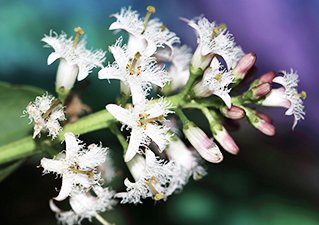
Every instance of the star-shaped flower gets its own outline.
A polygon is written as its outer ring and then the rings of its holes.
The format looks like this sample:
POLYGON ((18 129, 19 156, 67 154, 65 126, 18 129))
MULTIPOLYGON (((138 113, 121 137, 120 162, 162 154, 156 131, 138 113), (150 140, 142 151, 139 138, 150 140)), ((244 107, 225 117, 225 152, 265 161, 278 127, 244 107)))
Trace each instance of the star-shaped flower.
POLYGON ((121 47, 122 42, 122 38, 118 38, 117 43, 109 48, 113 55, 115 59, 115 61, 99 71, 98 75, 100 79, 118 79, 122 81, 125 85, 128 85, 131 91, 133 104, 137 104, 145 98, 145 90, 149 90, 152 84, 156 85, 162 88, 166 82, 171 81, 167 73, 164 69, 160 68, 156 65, 156 61, 154 57, 146 57, 137 52, 134 56, 130 55, 127 51, 126 45, 121 47))
POLYGON ((297 90, 298 84, 298 74, 292 71, 289 73, 285 71, 280 71, 284 76, 278 76, 273 79, 272 82, 277 83, 282 85, 282 87, 276 89, 272 89, 263 102, 262 100, 262 105, 267 106, 283 107, 288 108, 285 114, 288 115, 294 115, 294 121, 292 129, 294 129, 300 119, 304 119, 305 112, 303 110, 304 108, 302 99, 306 99, 306 92, 303 91, 299 94, 297 90))
POLYGON ((172 51, 172 45, 175 43, 179 43, 179 39, 175 33, 169 31, 157 18, 149 20, 150 15, 156 11, 154 6, 147 7, 148 12, 144 20, 140 19, 137 11, 132 11, 130 7, 128 9, 122 8, 120 13, 111 15, 111 17, 115 17, 117 20, 108 28, 111 30, 125 30, 129 34, 128 47, 128 52, 132 54, 139 52, 143 55, 148 56, 148 57, 154 54, 157 48, 163 48, 166 46, 170 47, 172 51))
POLYGON ((82 220, 86 218, 91 222, 92 217, 97 217, 97 214, 106 210, 111 210, 117 201, 113 199, 115 192, 110 190, 107 188, 103 188, 99 186, 93 186, 93 189, 97 197, 95 197, 88 193, 84 193, 78 194, 70 198, 69 202, 72 209, 68 211, 64 211, 58 208, 54 203, 54 202, 51 198, 50 203, 50 207, 52 211, 56 213, 57 220, 63 224, 71 225, 76 224, 80 224, 82 220))
POLYGON ((117 197, 122 198, 121 203, 135 203, 133 204, 142 203, 140 198, 154 197, 155 200, 161 200, 165 196, 168 184, 173 176, 174 174, 174 165, 172 162, 166 163, 162 160, 159 160, 151 150, 145 149, 145 159, 142 155, 136 154, 133 159, 127 162, 127 165, 135 181, 131 183, 127 177, 124 182, 127 188, 125 192, 118 193, 114 196, 117 197))
POLYGON ((64 134, 65 138, 66 148, 65 154, 59 154, 56 158, 52 159, 42 158, 40 166, 44 168, 43 174, 46 174, 52 172, 56 173, 62 176, 62 186, 58 196, 53 199, 60 201, 65 199, 66 197, 71 196, 88 191, 93 185, 98 185, 101 178, 101 175, 97 173, 96 167, 100 165, 105 161, 107 148, 103 148, 94 144, 89 145, 87 149, 84 149, 84 145, 81 145, 81 141, 75 137, 73 133, 69 132, 64 134))
POLYGON ((108 104, 106 108, 114 117, 129 128, 131 128, 131 134, 128 148, 125 155, 125 161, 127 162, 131 160, 136 153, 140 152, 139 147, 142 146, 147 146, 150 144, 151 140, 155 142, 158 147, 159 151, 162 152, 170 141, 170 136, 167 132, 169 128, 159 123, 164 121, 168 113, 174 113, 166 108, 172 106, 161 97, 157 102, 153 103, 152 101, 145 100, 144 103, 139 104, 129 109, 125 109, 117 105, 113 104, 108 104))
POLYGON ((39 132, 48 130, 49 132, 48 136, 52 136, 52 139, 54 139, 62 129, 58 121, 66 120, 64 113, 63 108, 60 101, 52 96, 44 93, 43 97, 37 96, 34 103, 30 102, 26 109, 23 113, 25 114, 29 114, 30 124, 33 120, 35 124, 34 127, 34 131, 33 137, 34 139, 38 134, 40 137, 41 133, 39 132))
POLYGON ((78 43, 80 35, 84 33, 82 29, 78 27, 79 28, 75 28, 76 34, 73 42, 72 38, 67 39, 67 35, 63 32, 60 36, 55 32, 51 30, 49 36, 45 35, 46 36, 40 40, 47 43, 46 47, 51 47, 55 50, 49 56, 47 60, 48 65, 52 64, 56 59, 60 58, 60 62, 59 67, 57 72, 56 85, 58 88, 63 87, 67 91, 72 88, 77 76, 78 81, 85 79, 94 67, 103 67, 102 63, 105 61, 105 52, 101 50, 96 50, 94 51, 85 49, 86 42, 84 38, 78 43))

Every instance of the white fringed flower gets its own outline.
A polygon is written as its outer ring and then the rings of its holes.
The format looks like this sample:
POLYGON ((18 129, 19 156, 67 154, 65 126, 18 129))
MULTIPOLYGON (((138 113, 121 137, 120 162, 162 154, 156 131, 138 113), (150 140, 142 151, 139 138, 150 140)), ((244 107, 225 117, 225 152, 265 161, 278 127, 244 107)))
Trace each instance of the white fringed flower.
POLYGON ((122 36, 117 40, 115 45, 109 47, 115 59, 115 61, 99 71, 98 75, 99 79, 118 79, 122 81, 125 85, 128 85, 131 91, 133 104, 137 104, 145 98, 145 91, 149 90, 152 84, 156 85, 162 88, 166 82, 170 81, 167 72, 160 68, 156 65, 156 61, 154 57, 146 57, 138 53, 138 52, 134 55, 130 55, 127 51, 126 45, 121 47, 122 43, 122 36))
POLYGON ((97 173, 96 167, 100 165, 105 161, 107 148, 103 148, 94 144, 92 144, 87 147, 89 149, 84 149, 84 145, 81 145, 81 141, 75 137, 73 133, 68 132, 64 134, 65 138, 66 147, 65 154, 59 154, 57 158, 52 159, 42 158, 40 166, 44 168, 43 174, 53 172, 62 176, 62 186, 58 196, 53 199, 61 201, 70 196, 75 196, 76 194, 83 193, 87 191, 94 185, 98 185, 102 175, 97 173))
POLYGON ((277 89, 272 89, 272 91, 267 95, 265 99, 261 104, 265 106, 284 107, 288 109, 285 114, 288 115, 294 115, 294 122, 292 128, 293 130, 300 119, 304 119, 305 112, 302 110, 304 109, 303 102, 301 98, 306 99, 306 92, 298 93, 297 89, 299 80, 298 81, 299 76, 291 69, 290 74, 285 71, 280 72, 284 75, 275 77, 272 81, 275 83, 282 84, 280 85, 284 86, 277 89))
POLYGON ((191 63, 195 69, 200 68, 203 70, 208 66, 212 58, 216 55, 222 56, 226 62, 228 70, 234 67, 242 56, 244 55, 241 48, 236 46, 233 36, 227 30, 225 24, 219 24, 219 25, 214 22, 210 23, 205 17, 198 17, 191 20, 186 19, 182 18, 182 20, 186 22, 194 29, 197 36, 198 47, 195 52, 191 63))
POLYGON ((155 12, 155 8, 152 6, 147 7, 148 12, 144 20, 139 19, 139 15, 136 11, 132 11, 130 7, 128 9, 122 8, 120 13, 111 15, 111 17, 115 17, 117 20, 108 28, 111 30, 125 30, 129 34, 128 47, 128 51, 130 54, 134 54, 139 51, 142 55, 149 56, 153 55, 158 48, 164 48, 166 45, 172 49, 172 44, 180 42, 178 38, 175 33, 169 31, 157 18, 149 20, 150 15, 155 12))
POLYGON ((125 162, 129 161, 133 158, 136 153, 140 152, 139 147, 142 146, 148 146, 151 142, 151 141, 155 142, 158 147, 158 150, 161 152, 165 149, 166 145, 170 143, 170 135, 166 132, 170 129, 164 125, 162 125, 158 122, 163 122, 168 113, 174 113, 166 108, 171 107, 170 103, 166 102, 164 98, 160 98, 157 102, 153 103, 152 101, 145 100, 143 103, 136 105, 132 108, 126 109, 114 104, 108 104, 106 108, 114 117, 129 128, 131 128, 131 134, 128 148, 125 155, 125 162))
POLYGON ((71 36, 68 40, 67 35, 63 32, 59 35, 51 30, 49 36, 45 35, 46 36, 40 40, 47 43, 44 47, 51 47, 55 50, 49 56, 47 61, 48 65, 52 64, 56 59, 60 58, 60 62, 59 67, 57 72, 56 83, 57 88, 65 87, 64 88, 66 92, 72 88, 77 77, 78 81, 85 79, 94 67, 103 67, 102 63, 105 61, 105 52, 101 50, 96 50, 94 51, 85 49, 86 42, 84 37, 79 43, 78 41, 80 34, 83 34, 83 30, 80 28, 76 28, 75 31, 77 32, 75 40, 73 41, 71 36))
POLYGON ((212 61, 210 67, 205 70, 202 80, 194 86, 194 92, 196 96, 203 97, 207 97, 213 94, 219 96, 225 103, 228 108, 232 107, 231 106, 231 98, 229 94, 230 88, 229 90, 228 85, 232 83, 235 77, 236 76, 232 75, 231 71, 226 71, 224 68, 223 70, 217 58, 215 57, 212 61))
POLYGON ((196 151, 195 152, 188 149, 184 143, 177 137, 175 135, 174 139, 175 138, 165 150, 165 152, 168 156, 170 160, 174 161, 175 167, 175 175, 171 181, 165 197, 166 197, 174 193, 182 192, 183 187, 188 181, 192 175, 194 180, 198 180, 207 174, 206 170, 199 164, 199 157, 196 151))
POLYGON ((52 96, 44 93, 43 97, 37 96, 34 103, 30 102, 23 113, 25 114, 29 114, 30 124, 33 120, 35 124, 34 127, 34 131, 33 137, 34 139, 38 134, 40 137, 41 133, 39 132, 48 130, 49 132, 48 136, 52 136, 52 139, 54 139, 62 129, 58 121, 62 121, 66 119, 64 113, 63 108, 60 101, 52 96))
POLYGON ((167 186, 171 179, 174 175, 174 165, 172 162, 166 163, 162 160, 157 159, 154 153, 150 150, 146 149, 145 152, 145 159, 142 155, 136 154, 131 161, 127 162, 127 165, 135 181, 131 183, 127 177, 124 182, 127 188, 125 192, 118 193, 114 196, 117 197, 122 198, 121 203, 135 203, 133 204, 142 203, 141 198, 153 197, 157 201, 162 199, 166 194, 167 186))
POLYGON ((103 212, 107 210, 111 210, 116 203, 117 205, 117 201, 113 199, 115 192, 110 190, 107 188, 103 188, 99 186, 93 186, 93 189, 97 197, 92 196, 88 193, 83 194, 79 194, 72 197, 70 197, 70 205, 72 209, 68 211, 64 211, 58 208, 54 203, 54 202, 51 198, 50 203, 50 207, 52 211, 56 213, 56 217, 59 223, 65 224, 67 225, 80 224, 82 220, 86 218, 91 221, 93 217, 97 216, 98 213, 103 212))

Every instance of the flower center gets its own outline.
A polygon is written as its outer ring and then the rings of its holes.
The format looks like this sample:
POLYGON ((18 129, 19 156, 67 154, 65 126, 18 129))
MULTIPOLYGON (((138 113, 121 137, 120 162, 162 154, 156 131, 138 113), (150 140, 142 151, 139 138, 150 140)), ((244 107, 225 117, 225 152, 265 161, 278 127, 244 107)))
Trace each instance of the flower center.
POLYGON ((216 76, 214 78, 218 81, 220 82, 222 78, 221 74, 216 74, 216 76))
POLYGON ((153 185, 154 184, 156 184, 156 180, 155 179, 157 178, 152 177, 151 179, 147 180, 147 181, 146 185, 150 188, 152 192, 155 195, 154 199, 158 201, 159 200, 163 199, 164 196, 163 193, 158 192, 153 185))
POLYGON ((127 64, 126 69, 127 70, 129 70, 130 75, 134 75, 135 74, 137 76, 141 74, 140 68, 142 67, 140 66, 138 66, 136 67, 137 60, 140 59, 141 55, 140 52, 136 52, 138 53, 135 53, 134 58, 131 64, 127 64), (135 72, 135 66, 137 70, 136 74, 135 72))
POLYGON ((218 34, 222 31, 226 29, 227 28, 225 24, 223 23, 221 23, 217 26, 219 27, 215 27, 214 26, 212 35, 211 39, 214 39, 216 36, 218 34))
POLYGON ((79 40, 79 39, 82 33, 83 34, 84 33, 83 29, 79 27, 76 27, 74 30, 76 33, 73 44, 74 49, 77 45, 79 40))
POLYGON ((137 120, 138 126, 142 126, 144 129, 145 131, 147 128, 147 124, 154 124, 156 121, 163 122, 165 119, 163 115, 161 115, 157 117, 153 117, 149 118, 150 114, 149 114, 143 113, 145 114, 139 114, 140 119, 138 122, 137 120))
POLYGON ((42 119, 46 119, 55 108, 60 104, 62 104, 62 103, 59 99, 55 99, 49 109, 42 115, 42 119))
POLYGON ((144 29, 141 34, 143 34, 145 31, 147 24, 152 13, 155 13, 156 10, 155 7, 150 5, 150 6, 147 7, 147 11, 148 11, 146 14, 145 18, 144 19, 144 29))
POLYGON ((83 174, 88 176, 88 178, 92 178, 94 175, 94 174, 93 170, 88 171, 82 170, 79 169, 79 165, 77 164, 74 166, 69 167, 69 171, 71 171, 75 173, 83 174))

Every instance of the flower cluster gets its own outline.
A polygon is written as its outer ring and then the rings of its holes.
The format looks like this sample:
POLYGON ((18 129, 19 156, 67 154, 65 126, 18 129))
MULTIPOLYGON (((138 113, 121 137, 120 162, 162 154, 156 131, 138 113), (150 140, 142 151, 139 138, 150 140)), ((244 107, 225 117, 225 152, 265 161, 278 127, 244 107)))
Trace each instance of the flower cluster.
POLYGON ((65 120, 63 104, 78 76, 78 81, 84 79, 94 67, 100 67, 97 78, 110 80, 119 79, 121 95, 117 97, 116 102, 105 106, 106 110, 91 114, 88 118, 78 119, 77 112, 83 109, 90 113, 89 107, 84 107, 79 99, 74 100, 80 107, 65 111, 72 112, 69 129, 79 129, 82 133, 108 127, 121 143, 123 150, 123 157, 133 179, 127 177, 124 181, 125 190, 117 193, 101 186, 105 184, 100 171, 105 171, 107 182, 116 177, 111 161, 106 159, 107 149, 94 144, 87 147, 70 132, 65 133, 66 150, 52 159, 44 158, 40 161, 45 173, 54 172, 62 177, 62 187, 57 197, 50 201, 50 208, 56 213, 58 221, 68 225, 81 222, 85 218, 91 220, 92 216, 102 220, 98 213, 113 207, 117 203, 112 197, 121 198, 121 203, 142 203, 142 199, 151 198, 156 201, 165 200, 173 193, 179 193, 191 177, 195 180, 199 180, 207 174, 203 162, 219 163, 224 159, 223 150, 235 155, 239 153, 239 148, 226 129, 230 126, 238 126, 237 120, 244 119, 266 135, 273 136, 276 131, 269 116, 256 111, 255 106, 270 106, 287 108, 286 115, 294 115, 293 130, 299 120, 304 119, 305 113, 302 98, 307 97, 305 92, 297 93, 298 76, 292 69, 290 73, 284 71, 280 72, 283 76, 270 72, 254 80, 256 55, 252 52, 245 54, 240 46, 235 43, 233 35, 229 32, 225 24, 210 23, 204 16, 190 20, 182 18, 196 32, 198 45, 194 53, 185 45, 179 45, 179 38, 156 18, 149 19, 155 11, 155 7, 149 6, 145 17, 141 20, 138 13, 130 8, 123 8, 120 13, 110 15, 117 20, 110 25, 109 30, 122 30, 129 35, 128 43, 124 44, 121 36, 109 49, 115 60, 103 66, 105 52, 85 50, 85 40, 78 42, 83 30, 77 27, 74 40, 66 38, 66 34, 45 36, 42 40, 55 49, 48 58, 48 65, 60 57, 60 62, 57 74, 56 90, 60 100, 48 95, 37 97, 35 103, 28 104, 27 111, 30 119, 35 121, 33 138, 40 134, 40 130, 49 130, 49 136, 55 138, 62 129, 58 121, 65 120), (190 112, 194 109, 200 110, 209 123, 211 136, 187 117, 186 109, 190 112), (71 211, 64 211, 58 208, 54 202, 64 200, 69 196, 71 211), (279 88, 273 88, 273 83, 283 85, 279 88), (247 90, 238 90, 250 83, 247 90), (72 123, 82 125, 72 127, 72 123))
POLYGON ((40 167, 44 169, 42 174, 46 174, 52 172, 62 176, 62 186, 58 196, 53 199, 57 201, 62 201, 70 196, 70 203, 72 210, 64 212, 57 208, 52 200, 50 200, 50 206, 52 211, 56 212, 58 220, 65 224, 71 224, 80 223, 82 219, 87 218, 90 220, 100 212, 111 209, 117 202, 111 198, 114 196, 114 192, 105 187, 104 189, 100 186, 103 181, 101 177, 101 173, 98 172, 97 167, 102 165, 106 159, 107 149, 93 144, 89 145, 85 150, 85 145, 70 132, 64 134, 65 138, 66 148, 65 153, 61 153, 52 159, 42 158, 40 167), (92 187, 97 197, 92 197, 88 192, 92 187))

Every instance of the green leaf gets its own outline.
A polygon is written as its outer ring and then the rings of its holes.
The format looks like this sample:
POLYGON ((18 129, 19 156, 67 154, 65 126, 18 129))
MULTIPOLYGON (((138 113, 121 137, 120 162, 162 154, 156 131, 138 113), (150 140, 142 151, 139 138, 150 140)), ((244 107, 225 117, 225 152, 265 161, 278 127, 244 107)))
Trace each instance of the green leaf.
POLYGON ((29 124, 29 120, 27 115, 22 117, 24 111, 29 103, 34 101, 36 96, 43 95, 46 91, 41 89, 29 86, 17 85, 13 85, 4 82, 0 82, 0 122, 1 126, 0 133, 0 146, 11 142, 19 139, 28 135, 32 134, 33 126, 32 124, 29 124))
POLYGON ((21 164, 22 166, 22 163, 26 160, 19 160, 15 162, 8 165, 7 164, 3 166, 0 167, 0 182, 1 182, 8 176, 17 169, 18 169, 21 164))

